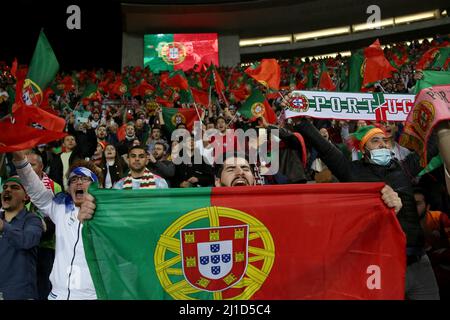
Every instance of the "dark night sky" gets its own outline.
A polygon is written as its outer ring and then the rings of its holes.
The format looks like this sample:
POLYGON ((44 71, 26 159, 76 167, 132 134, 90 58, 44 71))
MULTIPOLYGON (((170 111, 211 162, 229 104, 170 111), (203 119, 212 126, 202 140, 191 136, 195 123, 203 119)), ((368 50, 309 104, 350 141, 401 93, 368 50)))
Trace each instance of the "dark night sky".
POLYGON ((31 59, 40 29, 44 28, 45 33, 51 44, 60 64, 60 70, 88 69, 102 67, 108 69, 120 70, 122 50, 122 25, 120 5, 119 1, 93 0, 51 1, 7 0, 2 3, 2 16, 0 20, 1 39, 0 44, 0 61, 6 61, 9 65, 16 56, 20 63, 28 64, 31 59), (73 4, 79 5, 81 12, 81 30, 69 30, 66 26, 66 21, 70 15, 66 13, 67 7, 73 4))

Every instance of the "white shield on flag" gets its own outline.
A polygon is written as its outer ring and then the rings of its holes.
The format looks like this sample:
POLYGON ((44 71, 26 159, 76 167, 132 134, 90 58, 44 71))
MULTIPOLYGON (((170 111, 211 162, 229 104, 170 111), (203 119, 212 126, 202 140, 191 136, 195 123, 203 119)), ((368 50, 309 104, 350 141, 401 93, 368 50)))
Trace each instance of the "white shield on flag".
POLYGON ((223 277, 231 271, 233 264, 232 258, 233 250, 233 243, 231 239, 226 241, 210 242, 197 243, 199 272, 204 276, 211 279, 219 279, 223 277))
POLYGON ((178 59, 179 53, 179 52, 178 48, 174 47, 173 47, 169 49, 169 58, 174 60, 178 59))

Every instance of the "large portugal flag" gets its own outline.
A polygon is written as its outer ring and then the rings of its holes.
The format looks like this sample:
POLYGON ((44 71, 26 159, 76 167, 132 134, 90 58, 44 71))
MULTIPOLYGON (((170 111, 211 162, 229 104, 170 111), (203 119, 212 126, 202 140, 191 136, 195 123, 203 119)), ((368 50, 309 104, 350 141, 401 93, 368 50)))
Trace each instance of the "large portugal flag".
POLYGON ((85 223, 83 229, 83 239, 87 260, 99 299, 403 299, 405 276, 405 237, 393 211, 385 207, 380 196, 381 183, 344 183, 338 184, 205 188, 121 191, 90 188, 98 203, 94 219, 85 223))

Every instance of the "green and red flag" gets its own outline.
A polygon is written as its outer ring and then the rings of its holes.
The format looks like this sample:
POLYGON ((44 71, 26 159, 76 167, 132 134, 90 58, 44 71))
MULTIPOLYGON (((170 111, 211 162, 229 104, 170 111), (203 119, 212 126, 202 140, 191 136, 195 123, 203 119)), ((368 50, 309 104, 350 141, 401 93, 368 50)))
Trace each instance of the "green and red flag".
POLYGON ((365 87, 369 86, 377 81, 392 77, 392 72, 397 71, 384 56, 383 50, 378 39, 368 47, 364 49, 364 55, 365 59, 364 64, 364 70, 363 77, 362 86, 365 87))
POLYGON ((201 34, 152 34, 144 35, 144 67, 148 67, 154 72, 180 70, 186 71, 192 69, 197 65, 199 68, 206 60, 214 64, 218 65, 218 51, 216 45, 218 37, 216 33, 203 33, 201 34))
POLYGON ((280 81, 281 77, 281 69, 276 59, 262 59, 260 63, 249 67, 244 72, 265 86, 271 89, 279 90, 280 81))
POLYGON ((25 104, 39 106, 43 99, 43 92, 55 77, 59 68, 59 64, 51 46, 43 31, 41 30, 37 43, 28 71, 28 73, 22 87, 22 99, 25 104))
POLYGON ((128 85, 125 82, 121 77, 117 77, 117 78, 114 82, 109 85, 109 92, 113 95, 119 97, 121 97, 127 94, 129 91, 128 85))
POLYGON ((139 85, 134 88, 132 95, 134 96, 138 96, 137 95, 142 97, 151 96, 155 91, 155 87, 150 84, 144 79, 142 79, 139 84, 139 85))
POLYGON ((404 65, 410 61, 408 53, 408 49, 406 46, 402 45, 397 45, 390 51, 390 55, 389 59, 391 63, 394 68, 399 69, 404 65))
POLYGON ((81 98, 82 103, 86 106, 87 105, 92 101, 100 101, 102 100, 102 96, 98 89, 98 85, 94 83, 90 82, 86 85, 86 86, 81 98))
POLYGON ((404 298, 406 258, 404 235, 393 210, 386 207, 379 196, 383 183, 347 183, 342 184, 290 185, 150 190, 115 190, 91 188, 89 192, 96 198, 96 212, 94 218, 83 224, 82 235, 86 258, 98 298, 115 300, 176 299, 240 300, 357 299, 361 300, 378 299, 387 300, 404 298), (335 204, 330 211, 330 203, 335 204))
POLYGON ((171 132, 176 129, 176 126, 181 123, 185 124, 187 130, 191 131, 193 127, 195 121, 200 121, 197 111, 193 108, 170 108, 162 107, 162 114, 166 128, 171 132))
POLYGON ((177 88, 180 90, 188 90, 189 88, 189 84, 187 79, 186 76, 182 70, 178 70, 173 72, 172 72, 166 77, 162 77, 161 82, 168 86, 175 88, 177 88))
POLYGON ((323 89, 329 91, 334 91, 336 90, 336 86, 333 82, 330 76, 327 68, 325 64, 325 63, 322 62, 321 68, 321 72, 319 76, 319 83, 318 87, 319 89, 323 89))
POLYGON ((450 62, 450 47, 446 47, 444 48, 440 48, 437 54, 436 55, 434 60, 431 66, 434 69, 445 70, 449 70, 450 62))
POLYGON ((313 88, 314 84, 314 66, 311 64, 304 64, 302 68, 302 75, 303 77, 299 84, 297 84, 297 88, 301 88, 300 87, 304 88, 309 89, 313 88))
POLYGON ((416 65, 416 70, 436 69, 443 70, 447 70, 450 60, 449 53, 450 55, 450 47, 448 43, 446 43, 439 46, 431 48, 424 53, 416 65))
POLYGON ((277 122, 277 118, 275 113, 260 90, 254 88, 251 94, 241 106, 239 109, 239 113, 251 121, 255 121, 260 117, 264 117, 267 121, 267 122, 272 124, 277 122))

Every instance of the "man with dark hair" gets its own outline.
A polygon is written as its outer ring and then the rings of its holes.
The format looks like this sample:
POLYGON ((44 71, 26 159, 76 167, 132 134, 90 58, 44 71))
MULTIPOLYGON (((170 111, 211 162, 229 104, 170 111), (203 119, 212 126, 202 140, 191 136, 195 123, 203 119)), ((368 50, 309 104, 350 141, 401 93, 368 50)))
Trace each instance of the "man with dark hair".
POLYGON ((249 163, 245 154, 239 153, 229 153, 224 155, 223 164, 216 164, 215 169, 215 186, 217 187, 246 186, 251 186, 255 185, 255 179, 253 171, 251 166, 249 163))
POLYGON ((55 251, 55 259, 50 277, 52 289, 48 297, 51 300, 89 300, 97 298, 95 290, 86 260, 82 238, 82 222, 88 217, 92 216, 95 205, 93 197, 88 194, 89 185, 93 182, 99 182, 99 169, 91 162, 80 160, 73 163, 68 172, 68 188, 66 193, 60 193, 56 196, 48 189, 44 185, 32 168, 24 151, 13 152, 13 162, 24 187, 33 203, 44 215, 49 216, 55 225, 56 242, 55 251))
POLYGON ((149 161, 147 166, 149 170, 153 173, 158 175, 165 179, 168 182, 174 177, 175 173, 175 165, 171 161, 167 160, 167 145, 164 141, 160 140, 155 142, 153 148, 153 152, 149 154, 149 161))
POLYGON ((116 148, 120 156, 127 154, 128 151, 133 145, 134 140, 138 138, 136 137, 135 132, 135 126, 133 122, 128 122, 126 126, 125 133, 126 131, 125 139, 121 141, 117 144, 116 148))
POLYGON ((21 179, 16 176, 12 176, 4 182, 1 197, 0 224, 0 293, 3 297, 3 299, 10 300, 20 299, 21 300, 38 298, 36 269, 37 251, 41 236, 43 227, 40 219, 34 214, 27 211, 25 205, 29 199, 23 186, 21 179))
POLYGON ((190 139, 184 140, 180 143, 180 147, 183 147, 182 151, 187 153, 186 157, 182 156, 188 161, 175 165, 175 173, 173 187, 189 188, 190 187, 206 187, 213 186, 214 182, 214 175, 212 170, 212 166, 204 161, 203 157, 197 157, 202 160, 199 164, 194 161, 196 160, 195 153, 201 152, 194 145, 193 135, 190 139))
POLYGON ((102 124, 101 124, 96 128, 95 133, 96 131, 97 140, 98 142, 102 142, 106 143, 107 133, 107 129, 106 125, 102 124))
POLYGON ((113 188, 118 189, 144 189, 165 188, 169 188, 166 180, 159 176, 154 174, 146 167, 149 161, 149 158, 144 147, 140 146, 134 146, 129 149, 128 154, 128 165, 130 170, 127 176, 116 182, 113 188))

